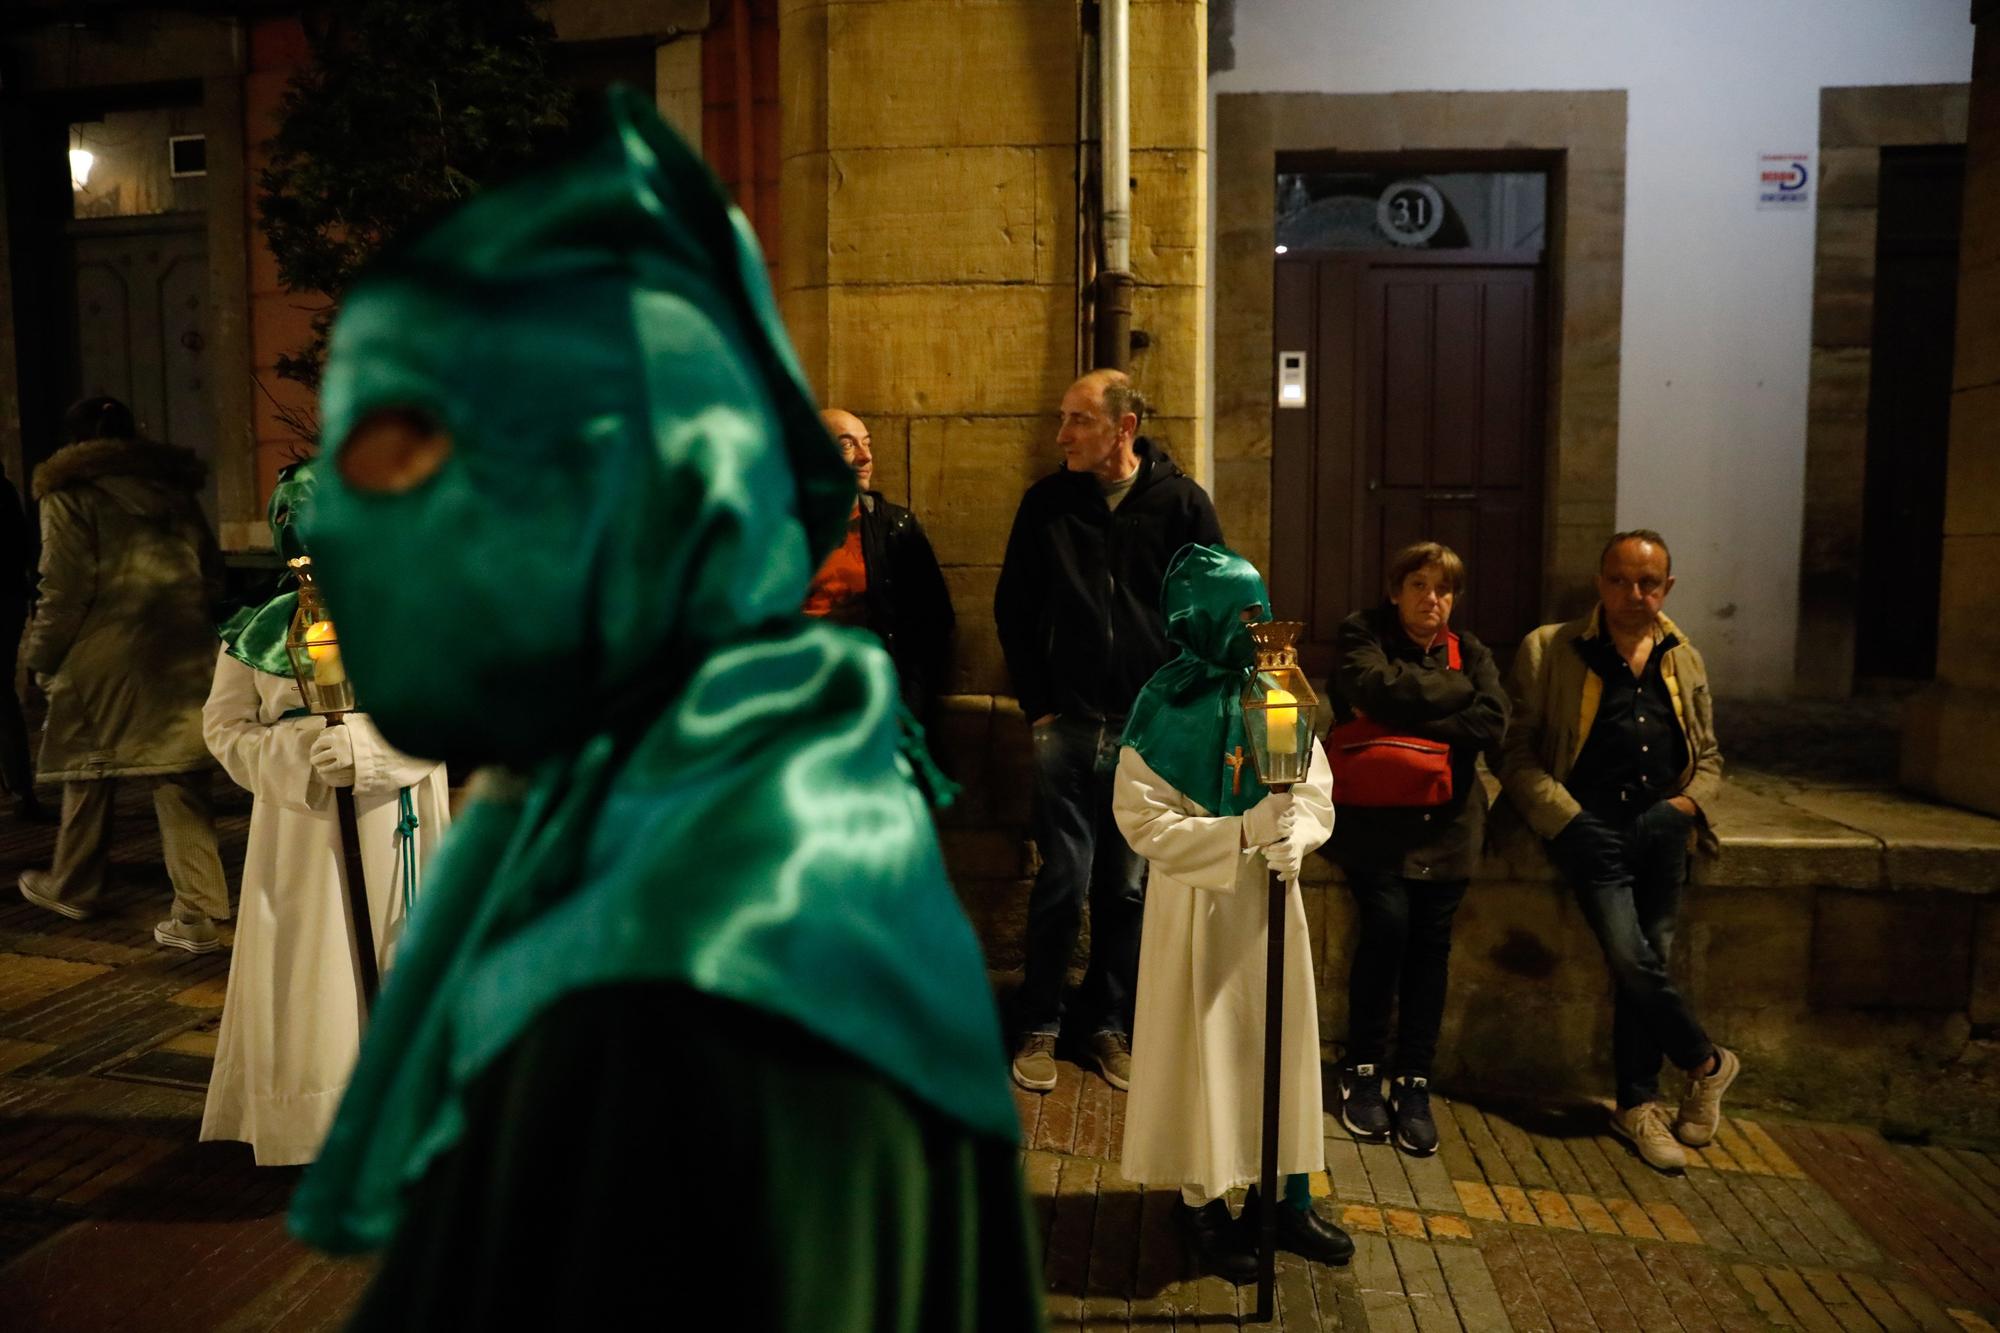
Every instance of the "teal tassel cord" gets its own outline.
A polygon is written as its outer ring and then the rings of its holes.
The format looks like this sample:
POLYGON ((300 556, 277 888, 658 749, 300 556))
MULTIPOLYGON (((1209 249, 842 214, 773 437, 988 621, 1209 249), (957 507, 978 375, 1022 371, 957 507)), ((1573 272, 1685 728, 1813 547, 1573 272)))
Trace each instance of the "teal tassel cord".
POLYGON ((395 829, 401 863, 404 906, 406 916, 413 907, 417 884, 417 860, 415 836, 421 825, 415 811, 411 787, 403 787, 399 793, 399 819, 395 829))

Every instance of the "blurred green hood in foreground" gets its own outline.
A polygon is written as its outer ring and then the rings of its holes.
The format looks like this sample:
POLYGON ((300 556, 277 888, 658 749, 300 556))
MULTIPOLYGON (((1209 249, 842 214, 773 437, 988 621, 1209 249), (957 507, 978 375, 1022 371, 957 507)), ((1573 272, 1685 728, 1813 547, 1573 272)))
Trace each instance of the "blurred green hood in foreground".
POLYGON ((623 981, 674 981, 787 1018, 981 1135, 1019 1136, 982 956, 948 882, 928 809, 902 748, 893 666, 871 636, 808 621, 798 613, 814 568, 842 537, 855 482, 818 420, 780 324, 754 240, 701 165, 636 94, 616 89, 606 132, 567 161, 483 194, 379 262, 346 294, 326 373, 321 413, 329 446, 306 533, 362 705, 397 747, 490 769, 430 871, 328 1143, 294 1199, 294 1229, 329 1250, 380 1245, 395 1230, 402 1191, 462 1133, 465 1088, 541 1012, 565 994, 623 981), (344 444, 370 417, 449 437, 449 454, 435 474, 401 493, 363 493, 340 475, 344 444))

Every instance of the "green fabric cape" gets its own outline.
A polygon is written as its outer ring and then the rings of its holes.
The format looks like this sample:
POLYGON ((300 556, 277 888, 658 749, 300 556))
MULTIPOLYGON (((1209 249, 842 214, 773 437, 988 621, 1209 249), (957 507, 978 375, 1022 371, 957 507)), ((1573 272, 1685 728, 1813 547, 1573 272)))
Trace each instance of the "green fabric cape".
POLYGON ((1240 614, 1246 607, 1258 607, 1258 620, 1270 619, 1269 599, 1262 577, 1248 561, 1225 548, 1190 543, 1174 555, 1163 580, 1162 603, 1168 641, 1180 647, 1179 654, 1156 672, 1142 688, 1129 715, 1122 743, 1135 748, 1153 771, 1214 816, 1240 815, 1268 794, 1251 764, 1239 697, 1255 663, 1255 648, 1240 614))
MULTIPOLYGON (((291 678, 294 674, 285 643, 298 601, 296 589, 281 593, 260 606, 242 608, 218 629, 228 654, 259 672, 291 678)), ((286 561, 306 554, 300 530, 305 510, 314 492, 316 480, 313 460, 304 460, 281 469, 267 508, 275 552, 286 561)))
POLYGON ((1019 1132, 981 952, 947 879, 932 821, 901 745, 894 666, 870 634, 810 622, 799 613, 813 569, 844 535, 855 482, 817 416, 783 331, 749 227, 643 97, 614 89, 605 131, 567 160, 475 197, 433 229, 380 258, 344 297, 322 389, 326 463, 305 531, 356 687, 384 736, 404 751, 491 766, 432 864, 334 1126, 292 1205, 295 1232, 333 1251, 380 1245, 396 1228, 406 1188, 465 1130, 465 1088, 561 996, 626 981, 672 981, 791 1020, 977 1133, 1015 1141, 1019 1132), (412 414, 450 435, 450 453, 434 476, 402 494, 360 492, 340 474, 352 430, 376 412, 412 414))

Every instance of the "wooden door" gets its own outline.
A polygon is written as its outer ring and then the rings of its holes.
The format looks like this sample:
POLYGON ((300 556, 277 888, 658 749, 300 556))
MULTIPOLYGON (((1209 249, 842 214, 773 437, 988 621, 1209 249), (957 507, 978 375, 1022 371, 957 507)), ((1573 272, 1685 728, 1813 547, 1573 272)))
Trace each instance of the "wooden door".
POLYGON ((1278 408, 1274 425, 1273 588, 1281 613, 1306 619, 1308 669, 1329 668, 1334 630, 1345 614, 1381 601, 1384 568, 1397 549, 1416 540, 1440 540, 1465 558, 1469 576, 1453 617, 1504 656, 1539 619, 1543 418, 1544 274, 1538 262, 1501 256, 1434 252, 1421 254, 1341 254, 1279 260, 1276 336, 1281 350, 1304 348, 1310 354, 1306 409, 1278 408))
MULTIPOLYGON (((72 224, 77 323, 77 397, 111 395, 130 405, 143 435, 186 447, 212 463, 215 433, 208 387, 207 323, 209 316, 205 222, 203 216, 163 215, 147 218, 84 220, 72 224)), ((204 502, 212 509, 212 495, 204 494, 204 502)))

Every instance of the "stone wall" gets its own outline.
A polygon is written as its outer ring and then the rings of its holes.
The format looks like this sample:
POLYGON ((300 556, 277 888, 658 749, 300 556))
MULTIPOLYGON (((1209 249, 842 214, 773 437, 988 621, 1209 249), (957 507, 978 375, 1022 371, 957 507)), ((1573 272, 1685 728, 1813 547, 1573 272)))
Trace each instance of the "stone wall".
POLYGON ((1937 684, 1913 700, 1905 731, 1903 774, 1906 784, 1957 803, 2000 815, 2000 596, 1993 572, 2000 563, 2000 6, 1981 0, 1968 124, 1966 184, 1960 250, 1957 342, 1950 427, 1937 684))
MULTIPOLYGON (((2000 827, 1987 828, 1988 849, 1886 841, 1837 819, 1879 823, 1890 806, 1876 795, 1826 792, 1818 798, 1837 820, 1813 819, 1803 835, 1789 816, 1726 838, 1722 857, 1699 867, 1683 906, 1673 969, 1712 1037, 1742 1054, 1746 1070, 1734 1094, 1740 1105, 1916 1132, 2000 1139, 2000 899, 1994 895, 2000 827)), ((1451 984, 1436 1073, 1441 1085, 1525 1096, 1610 1096, 1610 985, 1598 945, 1572 898, 1533 843, 1513 843, 1507 856, 1489 858, 1457 917, 1451 984)), ((1330 877, 1307 892, 1324 1040, 1345 1035, 1353 921, 1352 899, 1330 877)), ((1773 803, 1738 795, 1729 808, 1768 812, 1773 803)), ((1667 1069, 1662 1090, 1677 1096, 1678 1079, 1667 1069)))
POLYGON ((1860 575, 1874 310, 1879 170, 1884 146, 1964 143, 1969 89, 1965 84, 1822 88, 1820 99, 1819 196, 1817 211, 1796 686, 1800 694, 1838 699, 1851 693, 1854 672, 1855 602, 1860 575))
MULTIPOLYGON (((1028 485, 1058 465, 1053 423, 1061 394, 1087 363, 1078 338, 1078 115, 1079 7, 1075 0, 784 2, 779 13, 782 111, 780 306, 820 401, 859 414, 874 438, 876 487, 917 511, 943 567, 959 620, 954 675, 936 720, 936 748, 967 794, 945 818, 946 853, 969 908, 995 942, 1016 938, 1006 921, 1026 901, 1027 737, 992 630, 991 601, 1017 500, 1028 485)), ((1131 372, 1158 411, 1145 428, 1198 476, 1206 378, 1201 325, 1204 302, 1206 5, 1198 0, 1135 0, 1131 9, 1135 328, 1150 335, 1131 372)))

